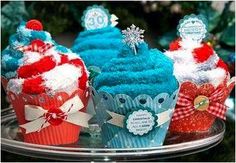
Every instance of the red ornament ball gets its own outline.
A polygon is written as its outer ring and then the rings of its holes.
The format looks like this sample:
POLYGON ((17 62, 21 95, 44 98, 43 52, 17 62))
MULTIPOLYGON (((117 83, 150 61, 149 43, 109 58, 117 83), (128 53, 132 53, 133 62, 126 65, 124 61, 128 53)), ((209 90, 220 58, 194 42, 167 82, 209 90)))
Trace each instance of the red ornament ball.
POLYGON ((26 23, 26 28, 39 31, 42 30, 43 30, 43 26, 41 22, 35 19, 33 19, 29 21, 26 23))
POLYGON ((53 108, 49 110, 48 111, 45 115, 45 117, 51 125, 58 125, 62 123, 66 117, 66 115, 58 108, 53 108))

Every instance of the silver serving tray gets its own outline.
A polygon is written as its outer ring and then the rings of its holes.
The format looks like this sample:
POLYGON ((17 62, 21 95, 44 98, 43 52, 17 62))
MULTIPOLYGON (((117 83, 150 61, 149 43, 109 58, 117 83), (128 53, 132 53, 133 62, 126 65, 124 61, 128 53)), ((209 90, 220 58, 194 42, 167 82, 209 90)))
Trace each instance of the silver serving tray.
MULTIPOLYGON (((1 112, 2 115, 1 120, 1 142, 2 150, 22 155, 33 157, 51 159, 55 160, 78 161, 122 161, 141 161, 154 160, 177 157, 191 154, 199 152, 206 150, 215 146, 223 140, 225 129, 225 123, 221 120, 217 120, 209 131, 200 133, 184 134, 174 133, 168 133, 164 145, 160 147, 146 148, 138 148, 116 149, 103 148, 101 140, 100 134, 95 134, 90 130, 85 130, 81 133, 79 142, 75 144, 66 145, 60 146, 56 146, 38 145, 34 144, 26 143, 22 141, 22 137, 20 133, 15 115, 11 108, 8 108, 1 112)), ((91 126, 92 130, 96 129, 96 124, 91 126)))

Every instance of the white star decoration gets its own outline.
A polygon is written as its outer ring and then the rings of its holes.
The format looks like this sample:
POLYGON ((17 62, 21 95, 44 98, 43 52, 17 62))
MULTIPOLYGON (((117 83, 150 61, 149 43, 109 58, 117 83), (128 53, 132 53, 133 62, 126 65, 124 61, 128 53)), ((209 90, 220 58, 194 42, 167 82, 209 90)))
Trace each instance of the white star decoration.
POLYGON ((136 47, 137 46, 144 41, 143 38, 144 38, 143 34, 145 30, 143 30, 138 27, 137 27, 133 24, 125 30, 122 30, 122 33, 124 37, 123 41, 134 50, 134 53, 137 54, 136 47))

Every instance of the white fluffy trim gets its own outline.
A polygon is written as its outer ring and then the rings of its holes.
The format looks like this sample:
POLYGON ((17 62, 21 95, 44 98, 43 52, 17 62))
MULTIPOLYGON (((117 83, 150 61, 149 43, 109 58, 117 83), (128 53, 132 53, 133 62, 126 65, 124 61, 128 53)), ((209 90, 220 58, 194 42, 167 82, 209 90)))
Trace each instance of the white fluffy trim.
POLYGON ((166 55, 171 58, 174 62, 174 73, 179 82, 181 83, 185 81, 191 81, 197 84, 211 83, 215 86, 217 86, 225 79, 226 75, 226 74, 225 70, 221 68, 217 68, 216 65, 219 60, 219 58, 215 52, 209 59, 202 63, 197 63, 194 58, 192 53, 192 49, 178 49, 180 50, 172 51, 166 51, 165 54, 166 55))
POLYGON ((82 72, 81 67, 77 67, 73 65, 69 64, 65 64, 56 67, 50 71, 43 74, 42 73, 42 77, 44 80, 44 85, 49 89, 47 93, 52 94, 59 91, 67 91, 64 89, 66 89, 70 86, 77 86, 78 84, 78 78, 82 76, 82 72))
POLYGON ((198 42, 190 40, 184 40, 183 42, 183 40, 179 42, 180 45, 182 49, 186 49, 193 50, 193 49, 201 47, 203 45, 199 42, 198 42))

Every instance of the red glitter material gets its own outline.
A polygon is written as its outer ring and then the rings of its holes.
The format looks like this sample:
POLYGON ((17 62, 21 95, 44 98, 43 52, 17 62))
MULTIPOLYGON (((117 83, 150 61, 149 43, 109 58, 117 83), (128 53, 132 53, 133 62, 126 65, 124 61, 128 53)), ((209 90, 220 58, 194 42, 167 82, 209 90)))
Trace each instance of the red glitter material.
MULTIPOLYGON (((195 112, 189 116, 178 120, 172 120, 170 126, 169 130, 172 132, 192 132, 205 131, 209 129, 212 125, 216 118, 215 116, 205 111, 201 111, 195 110, 195 112)), ((223 104, 234 86, 234 77, 233 79, 228 86, 226 82, 221 83, 216 89, 213 85, 209 83, 204 84, 200 86, 198 86, 195 84, 191 82, 185 82, 181 84, 180 91, 181 93, 186 94, 193 98, 193 99, 200 95, 206 96, 207 97, 213 93, 217 88, 219 88, 223 90, 223 97, 217 101, 223 104)), ((176 108, 181 107, 178 105, 176 105, 176 108)))
POLYGON ((201 111, 197 111, 193 114, 191 115, 182 119, 181 119, 174 121, 171 122, 169 130, 172 132, 190 132, 201 131, 205 131, 209 129, 212 125, 215 120, 216 117, 212 115, 207 112, 201 111))

